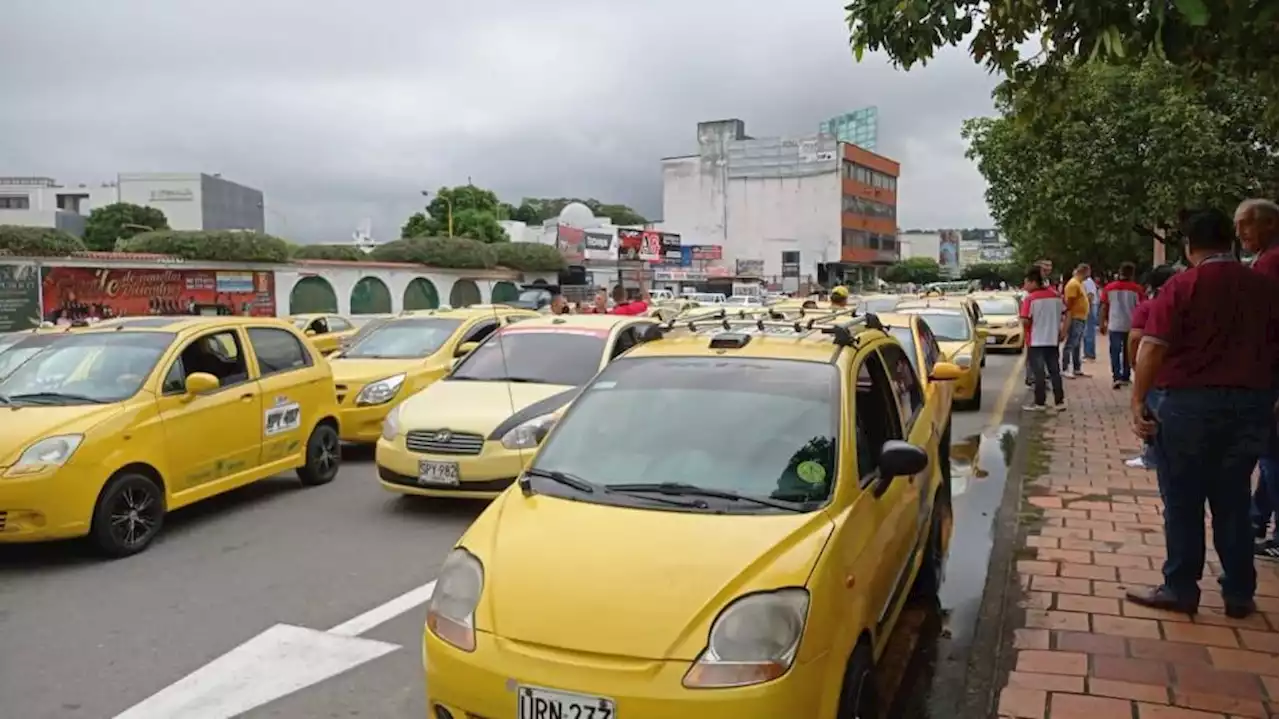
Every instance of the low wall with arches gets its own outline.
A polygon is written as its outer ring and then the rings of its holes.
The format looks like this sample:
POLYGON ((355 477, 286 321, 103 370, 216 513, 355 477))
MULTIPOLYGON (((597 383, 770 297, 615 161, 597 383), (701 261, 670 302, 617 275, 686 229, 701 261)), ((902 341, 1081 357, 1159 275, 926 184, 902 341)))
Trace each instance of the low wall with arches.
POLYGON ((288 268, 275 270, 276 307, 279 315, 326 312, 348 315, 395 313, 405 310, 438 308, 445 305, 457 307, 515 300, 521 284, 539 279, 554 283, 555 275, 528 275, 506 270, 448 270, 405 263, 353 262, 310 260, 296 262, 288 268))

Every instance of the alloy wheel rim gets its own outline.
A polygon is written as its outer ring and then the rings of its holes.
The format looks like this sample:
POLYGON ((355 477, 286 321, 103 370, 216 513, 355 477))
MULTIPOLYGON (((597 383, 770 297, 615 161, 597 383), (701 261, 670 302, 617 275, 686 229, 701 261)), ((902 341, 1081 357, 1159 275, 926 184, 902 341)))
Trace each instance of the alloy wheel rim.
POLYGON ((113 502, 110 517, 110 532, 112 537, 123 546, 133 548, 146 542, 155 531, 159 524, 160 504, 154 492, 141 486, 129 486, 117 495, 113 502))
POLYGON ((336 470, 339 450, 336 438, 331 432, 325 432, 319 438, 313 459, 316 467, 320 474, 325 475, 336 470))

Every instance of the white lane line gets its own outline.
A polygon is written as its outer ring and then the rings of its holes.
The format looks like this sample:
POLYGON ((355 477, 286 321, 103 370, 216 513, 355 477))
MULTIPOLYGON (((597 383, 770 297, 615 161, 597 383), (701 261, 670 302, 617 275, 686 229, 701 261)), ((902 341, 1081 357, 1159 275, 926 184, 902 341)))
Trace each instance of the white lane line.
POLYGON ((341 636, 356 637, 430 600, 437 582, 433 580, 423 585, 413 589, 383 604, 329 629, 327 633, 341 636))
POLYGON ((429 601, 437 583, 433 580, 325 631, 278 623, 115 717, 122 719, 232 719, 255 708, 336 676, 401 648, 398 644, 359 638, 362 634, 429 601))

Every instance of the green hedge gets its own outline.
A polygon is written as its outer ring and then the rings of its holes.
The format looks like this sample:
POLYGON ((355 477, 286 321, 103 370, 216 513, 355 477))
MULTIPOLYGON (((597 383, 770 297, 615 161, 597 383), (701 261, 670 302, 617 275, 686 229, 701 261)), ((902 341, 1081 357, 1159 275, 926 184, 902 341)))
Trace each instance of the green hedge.
POLYGON ((364 261, 369 259, 369 255, 355 246, 343 245, 307 244, 309 245, 295 245, 291 247, 291 259, 306 259, 352 261, 364 261))
POLYGON ((498 265, 523 272, 558 272, 566 267, 564 259, 560 253, 554 246, 527 242, 511 242, 507 243, 497 243, 489 245, 495 253, 498 265))
POLYGON ((86 251, 86 247, 80 239, 66 232, 52 228, 0 225, 0 255, 36 257, 65 257, 77 252, 86 251))
POLYGON ((420 237, 393 241, 380 245, 374 249, 370 256, 374 260, 396 262, 416 263, 451 269, 489 269, 498 265, 493 246, 475 240, 460 238, 428 238, 420 237))
POLYGON ((232 231, 185 231, 164 230, 144 233, 117 243, 116 250, 124 252, 158 253, 190 260, 241 262, 286 262, 289 258, 289 244, 280 238, 254 232, 232 231))

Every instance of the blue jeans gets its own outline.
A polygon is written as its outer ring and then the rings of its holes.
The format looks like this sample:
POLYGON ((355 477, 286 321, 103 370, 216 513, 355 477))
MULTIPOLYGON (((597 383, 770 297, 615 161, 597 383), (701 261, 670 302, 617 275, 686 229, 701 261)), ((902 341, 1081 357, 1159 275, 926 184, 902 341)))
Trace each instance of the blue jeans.
POLYGON ((1278 473, 1277 430, 1273 420, 1269 445, 1258 462, 1259 482, 1253 493, 1251 514, 1256 537, 1265 538, 1270 527, 1270 539, 1275 540, 1280 533, 1280 522, 1272 522, 1277 519, 1277 510, 1280 506, 1280 477, 1278 473))
POLYGON ((1097 360, 1097 349, 1096 344, 1099 331, 1099 318, 1098 314, 1099 310, 1096 302, 1091 305, 1088 317, 1087 316, 1085 331, 1083 339, 1083 350, 1085 358, 1097 360))
POLYGON ((1130 366, 1126 348, 1128 336, 1128 331, 1109 331, 1108 334, 1110 359, 1113 381, 1130 381, 1130 366))
POLYGON ((1067 337, 1062 350, 1062 371, 1066 372, 1069 368, 1069 363, 1077 374, 1082 371, 1082 341, 1085 334, 1086 320, 1080 319, 1072 319, 1069 324, 1067 337))
POLYGON ((1163 566, 1164 585, 1177 599, 1190 603, 1198 602, 1205 557, 1204 515, 1206 502, 1210 509, 1214 542, 1223 572, 1220 581, 1225 601, 1243 603, 1252 600, 1257 585, 1253 558, 1253 531, 1249 517, 1251 505, 1250 480, 1254 465, 1265 450, 1275 392, 1232 388, 1154 390, 1147 406, 1153 407, 1158 427, 1154 445, 1158 486, 1163 500, 1167 558, 1163 566))

